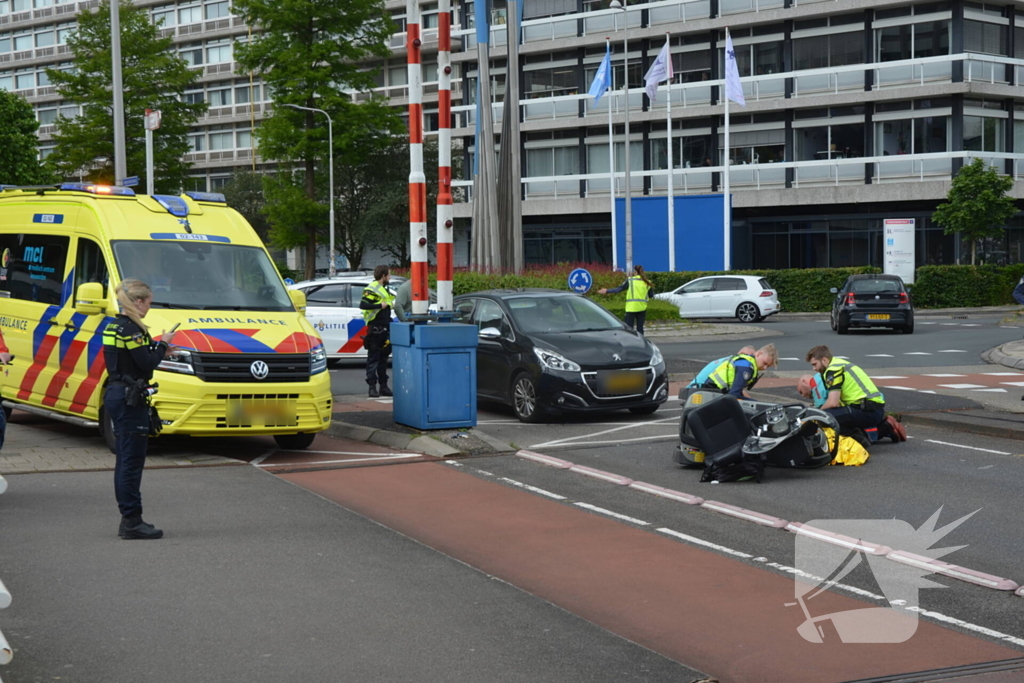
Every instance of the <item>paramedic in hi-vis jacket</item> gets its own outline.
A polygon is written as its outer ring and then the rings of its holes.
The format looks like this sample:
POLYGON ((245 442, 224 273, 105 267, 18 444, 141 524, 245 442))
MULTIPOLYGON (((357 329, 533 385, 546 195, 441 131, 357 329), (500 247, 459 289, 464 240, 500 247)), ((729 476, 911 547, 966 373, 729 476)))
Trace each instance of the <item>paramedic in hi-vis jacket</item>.
POLYGON ((885 414, 884 396, 863 369, 844 359, 835 358, 828 346, 820 345, 809 350, 805 358, 817 372, 821 373, 828 396, 822 408, 836 419, 842 433, 849 433, 854 430, 877 427, 879 439, 888 436, 895 442, 906 441, 906 434, 903 426, 892 417, 885 414))
POLYGON ((387 362, 391 352, 390 337, 389 339, 391 315, 394 299, 387 287, 390 278, 388 266, 378 265, 374 271, 374 281, 363 290, 360 306, 367 330, 364 340, 364 346, 367 351, 366 380, 369 387, 369 397, 392 396, 393 392, 388 385, 387 362))

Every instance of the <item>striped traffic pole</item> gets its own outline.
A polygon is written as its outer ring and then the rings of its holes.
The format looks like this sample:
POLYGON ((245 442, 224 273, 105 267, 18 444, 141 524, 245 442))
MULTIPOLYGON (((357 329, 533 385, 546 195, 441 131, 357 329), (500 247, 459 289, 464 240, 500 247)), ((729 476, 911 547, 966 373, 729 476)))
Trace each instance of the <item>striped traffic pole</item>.
POLYGON ((438 53, 439 133, 439 166, 438 173, 439 185, 437 201, 437 277, 438 311, 450 311, 453 307, 453 200, 451 192, 452 173, 451 168, 451 23, 450 0, 439 0, 439 49, 438 53))
POLYGON ((423 315, 428 313, 427 247, 426 202, 426 186, 423 159, 423 126, 421 52, 421 25, 419 0, 407 0, 407 37, 409 104, 410 156, 411 163, 409 181, 410 243, 412 294, 412 314, 423 315))

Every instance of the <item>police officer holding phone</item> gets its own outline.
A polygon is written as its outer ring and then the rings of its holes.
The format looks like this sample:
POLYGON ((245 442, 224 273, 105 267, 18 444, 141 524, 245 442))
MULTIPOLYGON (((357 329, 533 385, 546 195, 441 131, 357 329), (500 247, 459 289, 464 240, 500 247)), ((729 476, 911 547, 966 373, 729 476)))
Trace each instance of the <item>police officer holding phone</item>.
POLYGON ((142 320, 152 305, 151 287, 136 279, 126 279, 116 287, 115 292, 122 311, 103 332, 104 355, 109 375, 104 398, 104 407, 110 417, 116 437, 115 494, 122 517, 118 535, 123 539, 160 539, 164 532, 143 521, 140 486, 151 428, 159 429, 159 424, 151 424, 149 396, 155 393, 155 385, 151 385, 154 370, 173 347, 169 344, 175 329, 162 335, 155 343, 150 336, 148 328, 142 320))

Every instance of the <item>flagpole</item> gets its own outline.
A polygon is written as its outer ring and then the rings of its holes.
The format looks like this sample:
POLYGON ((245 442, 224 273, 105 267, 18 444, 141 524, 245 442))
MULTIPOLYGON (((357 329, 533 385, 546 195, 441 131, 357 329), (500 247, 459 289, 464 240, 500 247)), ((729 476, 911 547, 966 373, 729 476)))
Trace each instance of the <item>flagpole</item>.
MULTIPOLYGON (((725 121, 724 144, 724 160, 723 187, 724 191, 723 202, 723 271, 731 270, 730 257, 731 206, 730 197, 730 143, 729 120, 729 97, 725 85, 725 79, 723 79, 722 93, 724 101, 724 117, 725 121)), ((729 29, 726 27, 726 45, 729 41, 729 29)), ((727 53, 723 62, 727 65, 729 57, 727 53)))
MULTIPOLYGON (((667 83, 667 122, 668 174, 668 223, 669 271, 673 273, 676 269, 675 222, 674 199, 674 170, 672 130, 672 112, 671 103, 672 95, 671 91, 672 79, 671 74, 667 83)), ((669 35, 666 31, 666 44, 670 40, 669 35)), ((669 74, 674 73, 669 67, 669 74)), ((671 60, 671 52, 668 59, 671 60)))
MULTIPOLYGON (((608 131, 610 198, 612 239, 612 246, 613 268, 618 264, 617 233, 616 194, 615 164, 613 128, 613 96, 608 97, 608 131)), ((614 70, 609 66, 609 75, 611 79, 610 90, 614 94, 614 70)), ((610 54, 610 38, 606 38, 606 54, 610 54)))

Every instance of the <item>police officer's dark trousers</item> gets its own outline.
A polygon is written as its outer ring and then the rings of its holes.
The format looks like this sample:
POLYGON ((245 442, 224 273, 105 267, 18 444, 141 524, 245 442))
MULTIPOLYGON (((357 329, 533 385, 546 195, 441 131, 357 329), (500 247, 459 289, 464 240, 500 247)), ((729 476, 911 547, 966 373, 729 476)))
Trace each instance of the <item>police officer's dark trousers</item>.
POLYGON ((644 326, 646 315, 646 310, 637 312, 628 311, 625 313, 624 320, 625 324, 631 328, 633 328, 642 335, 644 334, 644 326))
POLYGON ((364 342, 364 346, 367 350, 366 379, 368 385, 373 386, 379 385, 383 387, 388 385, 387 363, 391 352, 391 345, 389 341, 389 325, 382 325, 370 324, 364 342))
POLYGON ((877 427, 885 420, 884 405, 875 403, 878 407, 871 406, 870 411, 854 406, 846 406, 824 410, 834 417, 839 424, 841 433, 846 434, 850 430, 877 427))
POLYGON ((140 485, 147 452, 149 433, 149 407, 143 402, 136 406, 128 406, 125 399, 126 387, 119 383, 111 383, 106 390, 104 398, 104 405, 112 420, 116 437, 116 461, 114 477, 116 498, 122 517, 129 518, 142 517, 142 507, 140 485))

